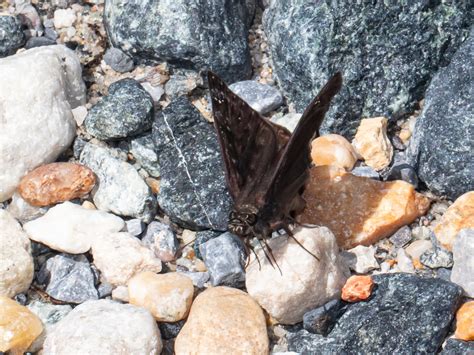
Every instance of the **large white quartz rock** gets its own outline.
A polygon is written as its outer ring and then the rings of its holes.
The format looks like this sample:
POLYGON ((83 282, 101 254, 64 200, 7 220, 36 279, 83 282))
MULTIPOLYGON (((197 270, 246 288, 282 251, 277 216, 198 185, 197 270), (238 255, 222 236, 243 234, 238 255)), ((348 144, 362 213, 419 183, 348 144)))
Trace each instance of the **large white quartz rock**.
POLYGON ((85 86, 82 80, 80 62, 74 52, 63 46, 58 45, 34 48, 15 55, 0 59, 0 202, 10 198, 22 177, 28 172, 38 166, 55 160, 71 143, 75 135, 75 123, 71 110, 85 102, 85 86))

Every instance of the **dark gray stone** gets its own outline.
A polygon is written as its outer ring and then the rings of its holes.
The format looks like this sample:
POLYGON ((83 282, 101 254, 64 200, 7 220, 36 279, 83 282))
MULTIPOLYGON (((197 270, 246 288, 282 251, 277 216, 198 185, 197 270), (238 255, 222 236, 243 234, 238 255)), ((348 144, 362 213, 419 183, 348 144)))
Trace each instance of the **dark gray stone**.
POLYGON ((202 257, 199 250, 199 246, 204 243, 211 239, 216 238, 222 234, 222 232, 208 230, 206 231, 200 231, 196 233, 196 235, 193 248, 197 257, 202 259, 202 257))
POLYGON ((174 231, 173 231, 169 225, 160 222, 154 221, 148 225, 146 233, 142 240, 142 242, 152 250, 158 258, 159 258, 164 262, 168 262, 174 259, 179 248, 179 242, 174 231))
POLYGON ((194 272, 183 270, 176 270, 180 273, 185 275, 191 279, 193 283, 194 286, 200 289, 202 289, 205 287, 205 283, 209 281, 210 277, 210 276, 209 272, 194 272))
POLYGON ((337 71, 342 71, 345 86, 335 98, 323 126, 323 132, 339 133, 351 138, 363 117, 385 116, 394 119, 406 113, 412 112, 415 104, 421 99, 430 80, 440 66, 446 66, 461 42, 467 37, 472 19, 473 2, 449 2, 418 0, 411 1, 408 7, 404 2, 364 1, 348 4, 342 1, 287 0, 273 2, 265 12, 263 21, 272 56, 274 73, 287 96, 301 112, 330 76, 337 71))
POLYGON ((407 159, 403 153, 399 153, 395 155, 392 165, 389 168, 383 175, 384 180, 389 181, 398 180, 402 180, 407 182, 411 184, 416 188, 418 188, 418 177, 415 168, 407 162, 407 159))
POLYGON ((217 136, 212 126, 202 118, 198 110, 184 97, 180 97, 173 101, 158 115, 153 127, 153 137, 158 158, 161 178, 160 191, 158 196, 160 208, 175 222, 185 227, 196 230, 205 229, 226 230, 228 218, 232 202, 227 189, 217 136))
POLYGON ((368 301, 348 304, 346 312, 341 316, 328 337, 310 333, 304 330, 288 335, 289 350, 302 353, 321 354, 335 353, 340 354, 378 354, 382 348, 384 353, 391 354, 429 354, 436 353, 441 346, 448 332, 456 311, 462 299, 462 292, 461 288, 452 283, 436 278, 422 278, 416 275, 399 273, 376 275, 372 277, 377 286, 372 296, 368 301))
POLYGON ((14 300, 20 304, 24 306, 27 302, 28 300, 27 295, 23 293, 18 293, 20 294, 15 295, 14 300))
POLYGON ((134 79, 122 79, 110 85, 108 94, 88 112, 83 125, 90 134, 102 140, 110 140, 119 139, 136 135, 144 132, 150 129, 153 121, 153 100, 149 93, 134 79))
POLYGON ((133 155, 135 159, 141 166, 144 169, 153 177, 160 177, 159 169, 158 160, 151 133, 147 135, 131 140, 130 151, 133 155))
POLYGON ((101 282, 97 289, 98 290, 99 298, 104 298, 112 295, 113 287, 110 283, 106 282, 101 282))
POLYGON ((381 178, 379 173, 372 168, 368 166, 359 166, 354 168, 351 172, 352 175, 370 178, 376 180, 380 180, 381 178))
POLYGON ((56 41, 56 40, 59 36, 56 31, 52 28, 46 27, 45 30, 44 36, 52 40, 56 41))
POLYGON ((411 161, 417 169, 419 178, 424 181, 429 189, 438 194, 445 195, 454 200, 465 192, 474 190, 474 160, 472 154, 474 150, 474 99, 474 54, 474 27, 469 37, 455 55, 448 67, 441 69, 433 79, 426 93, 424 106, 421 114, 416 121, 415 127, 408 150, 411 161))
POLYGON ((180 71, 171 75, 169 79, 166 83, 164 88, 165 94, 172 98, 183 95, 188 95, 199 85, 203 86, 203 81, 201 77, 198 72, 190 70, 180 70, 180 71))
POLYGON ((105 63, 109 65, 114 70, 118 72, 123 73, 128 72, 134 69, 134 63, 132 58, 118 48, 110 47, 112 48, 107 49, 106 54, 105 52, 104 59, 105 63))
POLYGON ((442 279, 447 281, 451 281, 451 269, 443 268, 438 268, 436 271, 436 277, 438 277, 442 279))
POLYGON ((398 230, 389 238, 390 242, 392 242, 397 249, 402 247, 409 243, 412 239, 412 233, 410 227, 406 226, 403 226, 398 230))
POLYGON ((441 352, 440 351, 440 355, 474 355, 474 342, 472 341, 466 341, 455 339, 448 339, 445 346, 441 352))
POLYGON ((32 37, 30 38, 29 38, 25 45, 25 49, 29 49, 37 47, 52 45, 57 45, 56 41, 51 39, 47 37, 32 37))
POLYGON ((346 309, 346 304, 340 300, 332 300, 322 306, 308 312, 304 314, 303 319, 303 325, 304 329, 311 333, 320 334, 326 336, 331 331, 334 326, 336 322, 342 315, 346 309))
POLYGON ((5 57, 9 55, 14 54, 18 48, 22 46, 25 40, 22 30, 20 22, 16 17, 8 15, 0 15, 0 58, 5 57))
POLYGON ((75 159, 79 159, 82 151, 85 146, 87 143, 88 142, 79 137, 76 137, 73 144, 73 155, 75 159))
POLYGON ((250 80, 235 83, 229 86, 231 90, 249 104, 253 109, 262 114, 270 112, 280 107, 283 103, 283 97, 279 90, 273 86, 262 84, 256 81, 250 80))
POLYGON ((247 38, 249 29, 255 9, 255 0, 176 0, 172 2, 156 0, 133 1, 125 2, 117 0, 110 0, 105 3, 104 19, 109 38, 114 46, 121 49, 138 60, 166 61, 178 67, 198 70, 210 68, 230 82, 248 78, 251 72, 251 63, 247 38))
POLYGON ((185 321, 186 320, 180 320, 182 321, 172 322, 174 323, 160 322, 158 323, 161 335, 163 339, 167 340, 171 339, 176 338, 178 334, 184 325, 185 321))
POLYGON ((218 237, 211 239, 199 247, 201 254, 210 274, 210 281, 213 286, 223 285, 233 287, 239 288, 243 286, 245 281, 245 272, 244 268, 246 257, 245 249, 240 239, 236 236, 229 232, 227 232, 218 237))

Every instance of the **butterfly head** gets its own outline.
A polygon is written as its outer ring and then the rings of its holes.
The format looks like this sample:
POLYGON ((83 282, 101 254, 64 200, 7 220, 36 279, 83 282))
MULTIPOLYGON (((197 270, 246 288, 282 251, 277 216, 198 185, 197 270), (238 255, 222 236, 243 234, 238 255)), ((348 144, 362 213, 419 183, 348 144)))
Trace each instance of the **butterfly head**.
POLYGON ((254 228, 257 223, 258 219, 257 213, 256 209, 252 208, 250 205, 245 208, 241 209, 230 212, 228 229, 233 233, 239 236, 244 237, 249 235, 254 234, 254 228))

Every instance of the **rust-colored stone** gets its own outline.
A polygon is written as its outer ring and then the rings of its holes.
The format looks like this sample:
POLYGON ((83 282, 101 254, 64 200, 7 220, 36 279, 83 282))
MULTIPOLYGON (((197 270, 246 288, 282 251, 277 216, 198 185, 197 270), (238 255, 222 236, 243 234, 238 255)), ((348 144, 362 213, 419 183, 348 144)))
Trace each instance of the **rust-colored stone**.
POLYGON ((333 165, 350 170, 352 169, 357 160, 357 154, 351 144, 342 136, 335 134, 329 134, 329 135, 318 137, 312 142, 311 157, 315 165, 333 165))
POLYGON ((349 278, 346 282, 342 289, 341 299, 347 302, 357 302, 365 300, 369 298, 372 293, 375 284, 370 276, 362 276, 354 275, 349 278))
POLYGON ((456 338, 466 341, 474 341, 474 301, 470 301, 463 304, 457 312, 456 315, 456 329, 455 334, 456 338))
POLYGON ((368 246, 392 234, 401 227, 412 222, 418 217, 426 213, 430 204, 429 199, 416 192, 411 184, 401 181, 382 182, 346 173, 343 169, 332 166, 321 166, 310 169, 310 178, 303 195, 306 202, 306 208, 298 218, 299 222, 327 226, 335 235, 340 248, 350 249, 358 245, 368 246))
POLYGON ((82 165, 73 163, 52 163, 38 167, 23 177, 18 187, 18 191, 22 198, 30 204, 34 206, 47 206, 81 197, 85 195, 91 191, 95 184, 96 180, 94 173, 88 168, 82 165))

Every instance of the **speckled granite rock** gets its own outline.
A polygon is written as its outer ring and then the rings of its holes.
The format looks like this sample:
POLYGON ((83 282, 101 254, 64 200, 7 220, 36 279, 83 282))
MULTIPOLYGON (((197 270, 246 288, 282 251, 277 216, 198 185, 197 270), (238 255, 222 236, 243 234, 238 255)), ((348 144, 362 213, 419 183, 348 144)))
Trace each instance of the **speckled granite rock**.
POLYGON ((16 17, 10 15, 4 14, 0 14, 0 58, 5 57, 14 53, 17 49, 21 47, 24 42, 24 35, 22 31, 20 23, 16 17))
POLYGON ((256 81, 250 80, 235 83, 229 86, 232 91, 244 100, 255 110, 262 114, 264 114, 276 109, 283 104, 283 97, 279 91, 273 86, 262 84, 256 81))
POLYGON ((151 176, 156 177, 160 177, 157 154, 154 150, 154 145, 152 137, 153 135, 149 134, 144 136, 131 140, 130 145, 130 151, 133 155, 135 159, 151 176))
POLYGON ((420 100, 431 78, 439 67, 447 64, 463 39, 467 36, 472 5, 467 2, 427 2, 423 0, 414 0, 408 7, 401 3, 373 2, 361 2, 349 5, 343 2, 331 2, 307 0, 289 0, 285 1, 273 1, 264 16, 264 26, 270 46, 274 65, 273 69, 288 98, 296 104, 298 110, 304 109, 329 76, 337 70, 341 70, 344 78, 344 87, 336 97, 323 125, 323 132, 341 133, 347 137, 352 135, 361 117, 385 116, 394 118, 412 109, 414 103, 420 100))
POLYGON ((474 342, 472 341, 464 341, 456 339, 448 339, 445 346, 441 352, 440 351, 440 355, 455 355, 474 354, 474 342))

